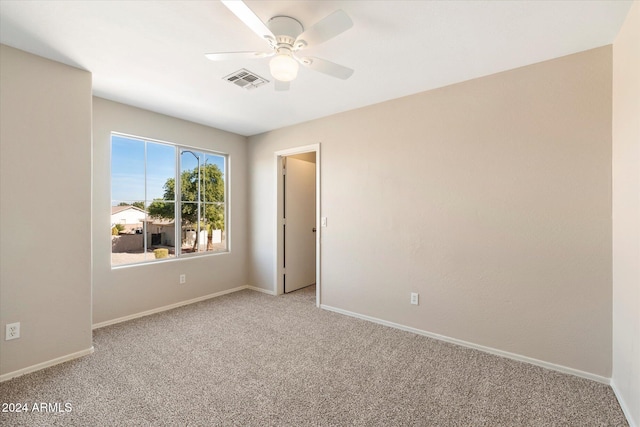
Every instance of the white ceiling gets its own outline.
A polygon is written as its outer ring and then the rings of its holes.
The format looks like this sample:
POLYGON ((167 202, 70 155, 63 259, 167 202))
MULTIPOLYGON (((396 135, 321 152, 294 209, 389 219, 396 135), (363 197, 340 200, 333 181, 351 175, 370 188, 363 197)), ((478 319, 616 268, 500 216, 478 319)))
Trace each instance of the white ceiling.
POLYGON ((48 58, 92 71, 94 95, 245 135, 251 135, 403 96, 601 46, 612 43, 631 5, 631 1, 479 1, 246 1, 247 5, 265 22, 274 15, 286 15, 296 18, 307 28, 337 9, 343 9, 354 21, 354 27, 326 43, 306 50, 304 54, 320 57, 355 69, 354 75, 346 82, 302 67, 289 92, 275 92, 268 68, 268 58, 221 62, 208 61, 203 54, 208 52, 262 50, 268 46, 237 19, 223 4, 214 1, 24 1, 0 0, 0 42, 48 58), (229 83, 221 78, 241 68, 246 68, 271 81, 268 85, 249 91, 229 83))

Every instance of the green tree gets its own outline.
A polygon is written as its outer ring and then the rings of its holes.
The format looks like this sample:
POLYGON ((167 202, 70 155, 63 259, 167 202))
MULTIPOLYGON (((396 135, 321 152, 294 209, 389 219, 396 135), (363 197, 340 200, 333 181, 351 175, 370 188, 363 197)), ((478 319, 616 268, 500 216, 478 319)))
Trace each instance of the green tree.
MULTIPOLYGON (((200 207, 201 221, 200 227, 207 230, 209 235, 215 229, 224 230, 224 183, 223 174, 217 165, 212 164, 201 167, 200 182, 201 198, 198 204, 198 167, 182 172, 180 177, 181 189, 181 217, 184 225, 197 225, 198 209, 200 207)), ((163 199, 156 199, 150 204, 148 209, 150 216, 167 219, 175 219, 174 203, 175 199, 175 178, 168 178, 163 187, 164 191, 163 199)), ((197 245, 198 234, 197 232, 194 250, 197 245)))

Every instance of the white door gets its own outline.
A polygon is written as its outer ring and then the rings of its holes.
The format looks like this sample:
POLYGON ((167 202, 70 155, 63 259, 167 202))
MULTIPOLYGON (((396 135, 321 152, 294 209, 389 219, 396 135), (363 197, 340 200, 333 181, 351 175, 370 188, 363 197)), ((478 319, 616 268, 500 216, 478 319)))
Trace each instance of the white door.
POLYGON ((284 293, 290 292, 314 284, 316 280, 316 232, 315 228, 316 178, 316 168, 315 161, 308 161, 308 156, 303 156, 304 160, 290 156, 283 159, 285 163, 284 190, 284 216, 285 220, 284 231, 284 293))

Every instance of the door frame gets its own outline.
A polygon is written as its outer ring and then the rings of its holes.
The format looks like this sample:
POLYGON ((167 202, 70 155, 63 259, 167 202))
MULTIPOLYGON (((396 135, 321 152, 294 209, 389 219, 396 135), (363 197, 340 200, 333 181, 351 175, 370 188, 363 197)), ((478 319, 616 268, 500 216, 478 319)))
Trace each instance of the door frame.
POLYGON ((316 157, 315 179, 316 191, 315 212, 316 242, 316 306, 320 308, 321 300, 321 230, 320 223, 321 201, 320 183, 321 171, 320 143, 303 146, 277 151, 274 154, 276 180, 275 181, 276 194, 275 221, 275 242, 274 253, 276 254, 274 268, 274 288, 276 295, 280 295, 284 293, 282 261, 284 257, 284 244, 282 230, 283 211, 282 207, 284 198, 284 192, 282 168, 282 161, 283 157, 299 154, 314 152, 316 157))

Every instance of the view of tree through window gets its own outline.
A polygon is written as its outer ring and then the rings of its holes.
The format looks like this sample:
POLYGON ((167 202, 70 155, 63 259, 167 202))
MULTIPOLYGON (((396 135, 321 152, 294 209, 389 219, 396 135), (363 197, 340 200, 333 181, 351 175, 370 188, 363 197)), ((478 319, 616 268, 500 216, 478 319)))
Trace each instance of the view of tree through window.
POLYGON ((112 133, 111 146, 111 174, 112 184, 111 213, 112 265, 123 265, 197 254, 227 251, 226 220, 226 156, 207 151, 130 137, 112 133))

